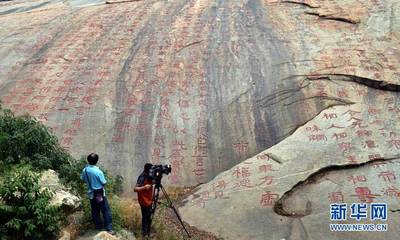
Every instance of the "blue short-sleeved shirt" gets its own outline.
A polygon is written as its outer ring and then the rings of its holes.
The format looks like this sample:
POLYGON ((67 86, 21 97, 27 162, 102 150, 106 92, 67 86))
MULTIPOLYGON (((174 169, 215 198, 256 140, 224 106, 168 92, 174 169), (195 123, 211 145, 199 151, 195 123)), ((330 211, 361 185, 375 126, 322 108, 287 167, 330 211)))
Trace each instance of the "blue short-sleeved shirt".
MULTIPOLYGON (((103 188, 107 181, 106 180, 103 173, 100 169, 99 167, 92 165, 87 165, 82 171, 81 175, 81 179, 87 183, 88 189, 88 193, 89 199, 93 199, 94 195, 93 194, 93 190, 95 190, 103 188), (90 187, 88 181, 88 177, 90 182, 90 187)), ((105 189, 104 191, 104 196, 105 194, 105 189)))

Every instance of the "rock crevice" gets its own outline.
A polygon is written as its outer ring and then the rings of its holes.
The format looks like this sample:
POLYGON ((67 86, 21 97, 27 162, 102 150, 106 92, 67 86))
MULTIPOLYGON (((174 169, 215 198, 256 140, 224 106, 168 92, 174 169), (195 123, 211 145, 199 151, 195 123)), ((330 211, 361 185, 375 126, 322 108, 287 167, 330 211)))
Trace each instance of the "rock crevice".
POLYGON ((327 166, 318 170, 314 172, 310 175, 304 180, 299 182, 293 186, 290 190, 286 191, 279 200, 277 200, 273 208, 276 213, 283 216, 292 217, 303 217, 312 213, 310 212, 302 214, 298 214, 290 211, 290 207, 285 205, 285 201, 293 195, 295 191, 302 191, 298 189, 300 189, 304 186, 317 183, 321 179, 331 172, 339 171, 343 171, 351 169, 355 169, 367 166, 378 165, 387 161, 395 160, 400 159, 400 155, 397 156, 374 159, 369 161, 355 164, 335 165, 327 166))

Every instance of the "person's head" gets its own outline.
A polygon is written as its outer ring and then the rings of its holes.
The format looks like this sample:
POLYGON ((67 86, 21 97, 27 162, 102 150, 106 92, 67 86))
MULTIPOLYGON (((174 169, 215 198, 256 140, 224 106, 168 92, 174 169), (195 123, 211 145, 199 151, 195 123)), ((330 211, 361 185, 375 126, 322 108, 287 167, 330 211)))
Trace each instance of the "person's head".
POLYGON ((150 170, 153 165, 150 163, 146 163, 144 166, 144 173, 148 174, 150 170))
POLYGON ((96 153, 92 153, 88 155, 87 160, 90 165, 96 165, 98 161, 98 157, 99 158, 97 154, 96 153))

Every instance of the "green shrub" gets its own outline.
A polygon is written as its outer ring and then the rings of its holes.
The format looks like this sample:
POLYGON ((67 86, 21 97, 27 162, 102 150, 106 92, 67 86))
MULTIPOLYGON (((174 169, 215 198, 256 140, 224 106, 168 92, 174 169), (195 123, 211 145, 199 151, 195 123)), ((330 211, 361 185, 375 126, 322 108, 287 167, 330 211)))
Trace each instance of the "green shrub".
MULTIPOLYGON (((16 116, 9 110, 2 108, 0 103, 0 182, 3 182, 2 189, 5 195, 9 190, 9 196, 12 196, 11 187, 15 187, 6 182, 10 181, 4 176, 6 172, 11 172, 20 166, 31 166, 32 171, 39 171, 50 169, 56 170, 63 184, 71 188, 72 192, 78 195, 83 199, 87 199, 86 193, 87 188, 81 180, 80 176, 83 169, 87 163, 85 158, 77 159, 73 158, 59 143, 57 138, 50 130, 50 129, 33 117, 27 115, 23 116, 16 116)), ((13 205, 5 200, 1 195, 3 202, 0 200, 1 207, 0 226, 0 233, 18 237, 29 236, 34 229, 35 234, 52 235, 56 234, 59 227, 59 221, 53 221, 49 214, 55 209, 47 207, 48 199, 50 199, 51 194, 45 191, 36 197, 40 197, 36 200, 30 200, 23 203, 27 205, 13 205), (41 224, 44 220, 37 221, 39 217, 48 217, 52 224, 39 225, 41 226, 32 225, 32 222, 37 222, 41 224), (34 208, 38 216, 25 213, 27 209, 34 208), (20 215, 13 212, 21 209, 20 215), (13 235, 18 233, 23 235, 13 235), (23 229, 24 232, 19 231, 23 229)), ((122 191, 122 184, 123 180, 121 176, 113 177, 104 170, 107 181, 106 189, 112 208, 116 226, 119 227, 119 211, 117 206, 113 199, 113 195, 119 195, 122 191)), ((16 187, 34 192, 38 188, 37 183, 37 176, 30 171, 28 171, 26 176, 19 172, 19 177, 14 184, 20 184, 16 187), (35 183, 33 188, 29 185, 35 183)), ((84 210, 90 212, 90 207, 87 200, 84 203, 84 210)), ((34 240, 39 238, 32 237, 34 240)))
MULTIPOLYGON (((71 186, 75 193, 80 194, 85 193, 84 186, 80 178, 80 174, 87 163, 85 157, 77 160, 72 157, 59 143, 57 137, 53 135, 50 129, 33 117, 27 115, 21 116, 15 116, 9 109, 2 109, 0 104, 0 173, 5 171, 9 165, 24 164, 28 164, 37 170, 42 170, 53 169, 58 173, 64 184, 71 186)), ((110 193, 119 195, 122 191, 122 177, 118 175, 115 179, 105 172, 108 181, 107 188, 110 193)))
POLYGON ((58 234, 59 228, 59 223, 62 218, 58 208, 48 204, 53 194, 46 189, 41 189, 38 182, 40 176, 27 167, 23 167, 15 170, 6 175, 0 185, 0 196, 1 200, 0 207, 0 223, 3 227, 1 230, 1 239, 49 239, 58 234))
POLYGON ((50 169, 58 170, 63 164, 68 164, 71 158, 67 152, 60 146, 56 137, 52 135, 48 128, 31 116, 15 116, 10 110, 0 109, 0 161, 3 161, 8 164, 17 164, 26 162, 38 169, 50 169))
POLYGON ((82 158, 78 160, 72 159, 71 159, 70 163, 66 164, 63 164, 57 171, 61 179, 63 184, 68 186, 71 187, 74 193, 83 196, 86 194, 86 187, 80 178, 81 173, 83 169, 86 165, 87 164, 86 159, 82 158))
POLYGON ((119 175, 118 175, 114 177, 109 178, 111 179, 111 188, 112 194, 119 196, 123 193, 123 177, 119 175))
POLYGON ((27 115, 21 116, 15 116, 9 109, 2 109, 0 104, 0 173, 6 171, 10 165, 26 164, 30 165, 36 170, 43 170, 52 169, 59 173, 60 177, 66 185, 72 187, 75 193, 83 193, 83 186, 80 179, 80 174, 81 170, 87 162, 82 159, 78 160, 74 159, 59 143, 57 137, 53 135, 50 129, 33 117, 27 115))

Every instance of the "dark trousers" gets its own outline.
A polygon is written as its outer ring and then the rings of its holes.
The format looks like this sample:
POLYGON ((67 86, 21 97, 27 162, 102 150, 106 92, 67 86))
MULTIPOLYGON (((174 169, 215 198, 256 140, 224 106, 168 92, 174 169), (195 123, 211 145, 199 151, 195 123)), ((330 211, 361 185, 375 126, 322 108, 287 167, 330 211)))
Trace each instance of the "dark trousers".
POLYGON ((96 229, 101 229, 104 227, 107 231, 111 231, 112 229, 112 222, 111 211, 106 197, 104 197, 102 202, 98 203, 95 199, 90 199, 91 211, 92 219, 95 225, 96 229), (104 221, 104 226, 102 220, 100 217, 100 211, 101 211, 104 221))
POLYGON ((142 236, 148 236, 150 235, 151 221, 151 206, 141 206, 142 220, 142 236))

